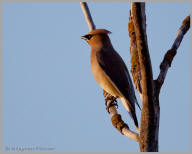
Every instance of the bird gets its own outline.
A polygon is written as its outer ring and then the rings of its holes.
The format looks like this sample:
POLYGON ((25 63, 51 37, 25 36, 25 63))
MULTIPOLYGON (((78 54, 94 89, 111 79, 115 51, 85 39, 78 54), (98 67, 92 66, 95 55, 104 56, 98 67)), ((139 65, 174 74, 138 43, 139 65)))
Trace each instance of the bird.
POLYGON ((92 74, 97 82, 102 88, 104 90, 111 95, 115 97, 120 99, 123 105, 128 112, 130 116, 133 120, 137 130, 139 130, 137 117, 136 116, 135 104, 137 104, 140 109, 140 107, 136 98, 135 93, 131 79, 127 68, 123 60, 119 54, 115 51, 108 35, 108 34, 112 33, 111 32, 105 29, 96 29, 92 30, 87 34, 81 37, 82 39, 86 40, 89 45, 91 48, 90 61, 92 74))

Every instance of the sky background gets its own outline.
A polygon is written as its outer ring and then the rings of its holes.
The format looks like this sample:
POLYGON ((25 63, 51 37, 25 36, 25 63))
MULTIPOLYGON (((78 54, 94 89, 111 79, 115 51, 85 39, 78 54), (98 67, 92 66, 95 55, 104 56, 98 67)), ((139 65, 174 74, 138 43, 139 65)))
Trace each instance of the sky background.
MULTIPOLYGON (((105 104, 101 89, 92 76, 90 66, 90 48, 86 42, 79 37, 89 32, 89 30, 84 18, 80 5, 76 2, 66 3, 19 3, 3 3, 2 9, 3 25, 3 50, 2 54, 3 84, 3 151, 18 151, 13 149, 7 149, 5 148, 24 147, 52 147, 52 151, 65 152, 139 152, 139 147, 138 143, 120 134, 112 125, 110 120, 110 116, 105 109, 105 104)), ((160 104, 161 110, 159 140, 159 151, 164 152, 190 152, 190 47, 190 31, 185 36, 179 48, 176 56, 168 73, 160 94, 160 104)), ((153 71, 154 80, 159 73, 159 66, 165 53, 171 46, 184 18, 189 15, 190 11, 189 3, 178 3, 146 3, 147 30, 149 51, 150 51, 153 71)), ((97 28, 104 28, 111 31, 110 37, 114 47, 122 57, 130 70, 130 63, 128 27, 128 23, 130 3, 126 2, 117 3, 113 2, 109 3, 99 3, 89 2, 88 4, 94 21, 97 28)), ((119 106, 118 110, 122 115, 123 120, 127 122, 132 130, 136 130, 133 122, 123 107, 120 100, 118 102, 119 106)), ((137 107, 137 116, 140 123, 140 112, 137 107)), ((140 105, 141 102, 137 92, 136 93, 140 105)))

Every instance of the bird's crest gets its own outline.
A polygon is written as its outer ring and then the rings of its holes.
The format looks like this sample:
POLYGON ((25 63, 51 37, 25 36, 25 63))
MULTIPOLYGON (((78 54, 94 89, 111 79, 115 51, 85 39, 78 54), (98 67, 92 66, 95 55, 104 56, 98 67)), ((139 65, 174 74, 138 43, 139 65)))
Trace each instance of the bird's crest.
POLYGON ((88 34, 94 35, 99 34, 111 34, 111 32, 105 29, 97 29, 90 31, 88 34))
POLYGON ((91 31, 87 34, 83 36, 81 36, 81 38, 87 41, 89 41, 92 37, 93 36, 99 34, 106 34, 106 35, 111 33, 111 32, 105 29, 95 29, 91 31))

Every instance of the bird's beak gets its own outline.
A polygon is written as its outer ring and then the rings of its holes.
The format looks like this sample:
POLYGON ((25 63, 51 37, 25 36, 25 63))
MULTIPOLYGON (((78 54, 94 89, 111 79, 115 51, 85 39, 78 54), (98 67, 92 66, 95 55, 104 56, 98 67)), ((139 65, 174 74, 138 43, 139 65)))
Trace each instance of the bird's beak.
POLYGON ((81 36, 81 40, 82 39, 86 40, 85 34, 84 36, 81 36))

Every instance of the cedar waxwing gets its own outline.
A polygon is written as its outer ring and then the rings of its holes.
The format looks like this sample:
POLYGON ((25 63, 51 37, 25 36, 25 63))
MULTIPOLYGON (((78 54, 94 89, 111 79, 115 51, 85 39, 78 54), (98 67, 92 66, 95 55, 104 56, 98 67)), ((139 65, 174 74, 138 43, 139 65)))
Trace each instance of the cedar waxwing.
POLYGON ((109 36, 108 38, 109 31, 104 29, 95 29, 90 32, 86 35, 82 36, 82 38, 86 40, 90 46, 91 48, 91 53, 90 60, 92 73, 94 77, 100 86, 108 93, 113 96, 117 98, 120 98, 124 106, 130 115, 133 120, 137 130, 138 128, 138 123, 136 115, 135 107, 135 103, 139 106, 138 102, 137 101, 132 83, 128 70, 124 62, 120 56, 114 49, 112 45, 109 36))

